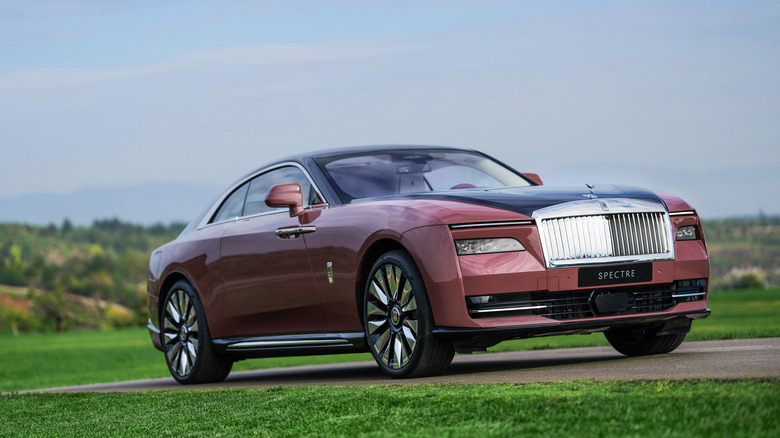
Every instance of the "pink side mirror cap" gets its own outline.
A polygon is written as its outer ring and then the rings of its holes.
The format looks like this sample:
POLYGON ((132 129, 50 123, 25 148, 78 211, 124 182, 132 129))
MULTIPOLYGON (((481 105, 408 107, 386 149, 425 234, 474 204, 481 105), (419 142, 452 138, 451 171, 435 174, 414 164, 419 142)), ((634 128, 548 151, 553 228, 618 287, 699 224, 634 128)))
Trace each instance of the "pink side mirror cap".
POLYGON ((543 183, 541 178, 538 174, 534 173, 530 173, 524 172, 523 175, 530 179, 535 183, 541 186, 543 183))
POLYGON ((290 217, 296 217, 304 212, 301 190, 299 184, 295 183, 275 185, 271 188, 265 200, 266 205, 270 207, 277 208, 289 207, 290 213, 290 217))

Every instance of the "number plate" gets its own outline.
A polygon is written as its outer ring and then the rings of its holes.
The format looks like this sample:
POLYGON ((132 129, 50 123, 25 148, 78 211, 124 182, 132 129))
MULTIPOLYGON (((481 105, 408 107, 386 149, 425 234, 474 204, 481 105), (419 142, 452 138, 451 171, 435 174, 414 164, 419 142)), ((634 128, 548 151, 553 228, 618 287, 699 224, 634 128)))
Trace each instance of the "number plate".
POLYGON ((648 282, 652 281, 652 263, 644 263, 640 264, 636 264, 605 266, 580 268, 578 272, 578 286, 583 287, 635 283, 648 282))

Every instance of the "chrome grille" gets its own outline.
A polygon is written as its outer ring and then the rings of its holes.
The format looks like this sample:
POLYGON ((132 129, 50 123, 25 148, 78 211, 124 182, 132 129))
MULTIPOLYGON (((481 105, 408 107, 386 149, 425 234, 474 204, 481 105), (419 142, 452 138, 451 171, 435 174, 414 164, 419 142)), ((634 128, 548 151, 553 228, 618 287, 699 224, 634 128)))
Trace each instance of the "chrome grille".
POLYGON ((610 223, 610 228, 612 240, 615 244, 614 256, 649 254, 663 254, 669 251, 670 243, 667 239, 668 235, 668 222, 663 213, 637 213, 633 214, 618 214, 605 217, 610 223))
POLYGON ((548 267, 557 267, 588 264, 674 259, 669 217, 665 211, 648 211, 646 212, 621 212, 600 214, 572 215, 555 215, 555 217, 540 217, 538 221, 540 235, 548 267))

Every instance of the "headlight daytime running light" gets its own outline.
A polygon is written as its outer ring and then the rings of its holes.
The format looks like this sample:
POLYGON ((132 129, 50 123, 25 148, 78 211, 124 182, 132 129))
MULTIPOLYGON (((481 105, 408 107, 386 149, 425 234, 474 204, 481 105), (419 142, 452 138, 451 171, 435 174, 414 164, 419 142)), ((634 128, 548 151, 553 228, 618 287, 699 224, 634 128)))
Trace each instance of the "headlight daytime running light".
POLYGON ((458 255, 470 255, 509 252, 525 251, 525 247, 517 240, 513 238, 485 238, 483 239, 473 239, 455 240, 456 249, 458 255))
POLYGON ((698 239, 698 235, 697 231, 696 226, 684 226, 677 229, 676 238, 677 241, 696 240, 698 239))

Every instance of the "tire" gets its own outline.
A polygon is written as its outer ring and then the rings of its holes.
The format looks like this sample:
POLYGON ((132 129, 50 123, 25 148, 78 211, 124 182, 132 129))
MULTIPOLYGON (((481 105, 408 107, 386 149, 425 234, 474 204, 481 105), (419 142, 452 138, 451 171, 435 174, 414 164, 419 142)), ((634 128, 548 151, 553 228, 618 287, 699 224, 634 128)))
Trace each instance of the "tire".
POLYGON ((232 360, 218 356, 215 352, 212 344, 204 311, 195 289, 187 281, 178 281, 168 292, 162 312, 162 321, 161 339, 166 360, 170 373, 180 384, 192 384, 218 382, 224 380, 230 372, 232 365, 232 360))
POLYGON ((627 356, 638 356, 660 354, 668 353, 674 350, 682 343, 688 333, 678 334, 657 335, 658 329, 654 328, 634 329, 629 328, 627 329, 615 329, 604 332, 606 338, 615 350, 627 356))
POLYGON ((449 366, 454 355, 454 347, 451 343, 438 340, 432 334, 434 323, 424 283, 419 271, 410 255, 406 251, 390 251, 382 256, 374 263, 364 289, 363 302, 363 321, 367 341, 376 362, 385 373, 395 378, 408 378, 434 375, 442 372, 449 366))

